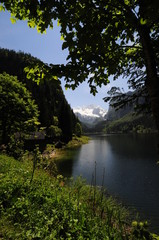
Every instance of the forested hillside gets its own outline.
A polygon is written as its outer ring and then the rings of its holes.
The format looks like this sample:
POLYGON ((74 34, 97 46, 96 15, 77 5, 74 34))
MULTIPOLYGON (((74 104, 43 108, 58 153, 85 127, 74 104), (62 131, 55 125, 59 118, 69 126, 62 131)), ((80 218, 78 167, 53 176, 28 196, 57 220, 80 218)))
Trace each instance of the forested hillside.
MULTIPOLYGON (((135 104, 131 103, 127 104, 121 108, 117 109, 114 107, 110 105, 106 117, 107 120, 105 126, 104 130, 108 133, 126 133, 133 132, 142 133, 153 132, 157 131, 155 123, 151 112, 138 112, 135 108, 135 104)), ((144 101, 143 98, 142 101, 144 101)))
POLYGON ((58 137, 63 141, 68 142, 72 137, 76 124, 78 121, 66 99, 64 95, 62 90, 60 81, 56 80, 44 79, 38 84, 30 79, 28 80, 25 73, 24 68, 34 63, 41 62, 40 60, 36 58, 31 56, 30 54, 26 54, 22 52, 16 52, 12 50, 4 49, 0 49, 0 74, 5 72, 11 75, 16 76, 19 81, 25 84, 26 88, 30 91, 34 100, 38 107, 39 111, 39 117, 40 127, 46 130, 47 137, 54 138, 58 137))

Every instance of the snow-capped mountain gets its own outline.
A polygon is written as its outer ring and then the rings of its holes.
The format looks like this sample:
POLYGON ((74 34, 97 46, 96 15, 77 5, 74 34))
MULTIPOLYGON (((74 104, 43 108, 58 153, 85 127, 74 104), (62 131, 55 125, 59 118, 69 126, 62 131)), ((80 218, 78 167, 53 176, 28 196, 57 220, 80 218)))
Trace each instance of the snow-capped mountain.
POLYGON ((104 109, 99 106, 91 105, 87 106, 79 107, 73 109, 73 110, 75 114, 79 119, 82 123, 83 123, 88 127, 94 126, 95 125, 99 122, 105 120, 105 116, 107 112, 108 111, 104 109))

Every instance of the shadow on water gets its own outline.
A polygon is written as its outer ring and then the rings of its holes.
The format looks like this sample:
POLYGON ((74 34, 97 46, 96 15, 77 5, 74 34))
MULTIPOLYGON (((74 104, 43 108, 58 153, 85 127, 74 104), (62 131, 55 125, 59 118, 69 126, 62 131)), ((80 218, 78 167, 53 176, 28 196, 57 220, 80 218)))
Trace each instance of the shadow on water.
POLYGON ((62 158, 57 160, 56 163, 59 173, 60 173, 65 177, 69 178, 73 176, 73 166, 75 165, 79 158, 79 153, 80 155, 81 148, 77 148, 75 149, 70 149, 66 151, 66 153, 65 157, 62 158))
POLYGON ((96 136, 92 136, 92 140, 87 144, 72 152, 67 158, 67 159, 59 163, 59 170, 63 175, 77 177, 75 176, 82 175, 90 184, 91 182, 92 174, 94 170, 94 163, 97 162, 97 184, 101 185, 103 169, 105 167, 105 186, 112 195, 118 197, 122 202, 128 206, 131 206, 137 209, 137 210, 143 218, 150 219, 152 224, 151 227, 152 230, 159 233, 159 167, 156 163, 158 159, 157 150, 157 136, 148 134, 144 135, 116 135, 96 136))

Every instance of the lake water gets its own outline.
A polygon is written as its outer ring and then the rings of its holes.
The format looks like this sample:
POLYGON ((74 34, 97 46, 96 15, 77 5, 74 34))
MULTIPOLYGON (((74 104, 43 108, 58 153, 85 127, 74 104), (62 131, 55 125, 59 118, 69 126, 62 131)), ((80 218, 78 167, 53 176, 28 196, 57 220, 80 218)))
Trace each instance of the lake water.
POLYGON ((157 153, 157 135, 149 134, 141 135, 94 135, 88 144, 83 145, 79 148, 68 152, 66 158, 58 163, 59 172, 68 177, 75 177, 80 175, 87 180, 88 183, 91 183, 92 177, 95 167, 95 161, 96 165, 97 185, 102 185, 103 169, 105 169, 105 179, 104 184, 109 193, 117 198, 127 206, 135 208, 143 219, 147 219, 151 221, 151 230, 159 234, 159 165, 156 164, 159 159, 159 155, 157 153))

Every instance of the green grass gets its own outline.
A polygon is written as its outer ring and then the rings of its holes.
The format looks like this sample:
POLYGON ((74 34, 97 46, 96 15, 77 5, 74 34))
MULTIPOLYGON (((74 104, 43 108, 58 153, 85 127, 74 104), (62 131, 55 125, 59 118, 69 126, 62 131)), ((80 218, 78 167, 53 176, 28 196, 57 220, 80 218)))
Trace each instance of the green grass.
POLYGON ((74 136, 72 139, 66 146, 67 149, 70 148, 78 147, 82 145, 83 144, 87 144, 89 142, 90 138, 87 136, 82 136, 80 137, 74 136))
POLYGON ((52 159, 57 160, 55 161, 61 160, 65 160, 70 159, 70 155, 73 154, 74 150, 84 144, 87 144, 89 142, 90 138, 91 137, 86 136, 76 137, 78 136, 73 136, 72 140, 70 141, 65 145, 61 148, 54 148, 56 147, 52 144, 48 144, 45 151, 44 150, 44 154, 46 153, 48 154, 52 152, 54 153, 51 158, 52 159))
POLYGON ((30 183, 32 172, 32 164, 31 160, 26 159, 20 162, 11 157, 0 155, 0 239, 43 239, 41 240, 60 239, 77 240, 88 239, 92 240, 99 239, 115 239, 120 240, 125 239, 155 239, 146 229, 145 225, 134 222, 132 226, 128 220, 128 215, 127 211, 110 197, 104 197, 103 190, 99 191, 96 187, 86 185, 84 181, 80 177, 76 180, 68 180, 59 175, 55 178, 50 176, 47 172, 40 168, 36 169, 32 183, 30 183), (145 234, 147 234, 147 238, 145 238, 145 234))

